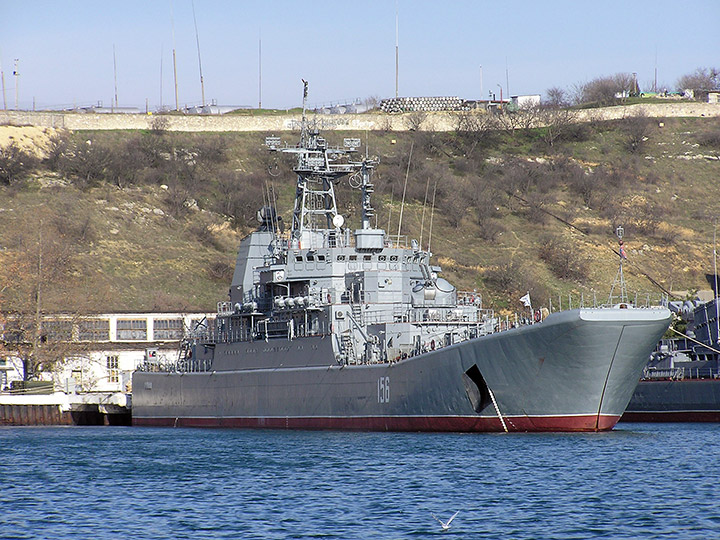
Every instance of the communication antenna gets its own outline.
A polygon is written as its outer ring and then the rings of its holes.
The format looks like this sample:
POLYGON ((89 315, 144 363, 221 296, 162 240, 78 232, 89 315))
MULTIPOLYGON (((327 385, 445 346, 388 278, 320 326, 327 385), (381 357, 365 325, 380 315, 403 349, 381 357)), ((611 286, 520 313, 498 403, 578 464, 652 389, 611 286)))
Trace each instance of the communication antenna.
POLYGON ((201 58, 199 40, 199 36, 196 18, 195 13, 194 0, 191 3, 192 7, 196 39, 198 55, 199 71, 200 76, 201 92, 201 105, 203 108, 206 104, 205 99, 204 87, 204 83, 202 71, 201 58))
POLYGON ((717 231, 717 216, 715 220, 713 240, 713 247, 714 269, 714 291, 716 315, 716 343, 720 345, 720 306, 718 303, 718 286, 717 263, 716 233, 717 231))
POLYGON ((399 95, 399 13, 398 0, 396 0, 396 35, 395 58, 395 97, 397 98, 399 95))
POLYGON ((619 267, 611 289, 608 304, 613 304, 613 294, 616 286, 620 288, 619 295, 619 303, 627 303, 628 301, 625 278, 624 279, 623 265, 624 261, 627 257, 624 248, 623 235, 624 237, 624 229, 622 226, 618 226, 616 230, 616 236, 618 237, 619 249, 619 267))
POLYGON ((258 109, 262 109, 262 47, 261 30, 259 31, 258 52, 258 92, 259 98, 258 105, 258 109))
POLYGON ((13 74, 15 77, 15 110, 18 110, 18 96, 19 90, 18 92, 19 84, 19 72, 18 67, 19 59, 15 58, 17 59, 14 59, 14 69, 13 74))
POLYGON ((113 110, 118 108, 118 99, 117 82, 117 78, 116 59, 115 44, 113 44, 113 57, 114 79, 114 108, 113 110))
POLYGON ((160 67, 160 110, 164 109, 163 108, 163 47, 161 43, 160 67))
POLYGON ((391 198, 388 213, 388 223, 387 228, 388 234, 390 233, 391 217, 393 205, 394 197, 394 186, 391 186, 391 198))
POLYGON ((481 64, 480 66, 480 97, 482 100, 483 90, 483 68, 481 64))
POLYGON ((508 60, 506 55, 506 92, 509 100, 510 96, 509 79, 509 75, 508 60))
POLYGON ((426 185, 426 189, 424 198, 422 215, 421 222, 421 228, 419 244, 422 249, 422 243, 424 227, 424 222, 426 210, 426 206, 428 197, 430 176, 428 174, 426 185))
POLYGON ((178 85, 177 76, 176 52, 175 43, 174 19, 173 14, 173 4, 171 0, 171 26, 172 30, 173 52, 173 67, 174 79, 175 101, 175 110, 178 111, 179 109, 178 85))
POLYGON ((432 238, 433 220, 434 214, 435 200, 437 184, 437 178, 434 185, 432 203, 431 208, 431 212, 429 228, 428 249, 427 249, 429 256, 431 253, 431 242, 432 238))
POLYGON ((2 67, 1 58, 2 56, 0 52, 0 77, 2 86, 3 102, 3 110, 7 110, 6 91, 4 75, 4 70, 3 72, 2 67))
POLYGON ((398 228, 397 239, 398 245, 400 241, 401 224, 402 226, 404 205, 409 172, 413 150, 414 145, 414 141, 412 141, 409 155, 408 162, 405 179, 401 204, 401 208, 400 212, 398 228))
POLYGON ((301 145, 304 147, 307 141, 307 128, 306 109, 306 105, 308 94, 308 83, 305 79, 301 79, 303 83, 303 102, 302 109, 301 132, 301 145))
POLYGON ((655 51, 655 56, 654 77, 654 81, 653 92, 657 92, 657 46, 656 44, 655 51))

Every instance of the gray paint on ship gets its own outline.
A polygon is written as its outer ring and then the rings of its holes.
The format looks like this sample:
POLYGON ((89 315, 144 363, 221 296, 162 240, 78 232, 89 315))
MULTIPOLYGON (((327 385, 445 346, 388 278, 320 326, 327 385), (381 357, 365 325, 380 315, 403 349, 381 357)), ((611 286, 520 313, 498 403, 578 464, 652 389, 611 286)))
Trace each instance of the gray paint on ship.
POLYGON ((331 338, 316 337, 291 340, 280 339, 216 345, 214 371, 199 373, 168 373, 136 372, 133 377, 133 417, 138 418, 312 417, 397 416, 468 416, 497 417, 496 409, 490 404, 478 413, 473 408, 463 381, 463 373, 473 365, 477 366, 496 398, 502 416, 597 415, 620 416, 628 403, 649 353, 666 328, 670 319, 655 315, 649 320, 643 316, 651 311, 636 310, 637 318, 622 321, 584 320, 583 314, 593 310, 573 310, 553 315, 542 323, 484 336, 394 363, 342 366, 335 362, 331 338), (384 404, 377 398, 380 377, 389 377, 390 401, 384 404))

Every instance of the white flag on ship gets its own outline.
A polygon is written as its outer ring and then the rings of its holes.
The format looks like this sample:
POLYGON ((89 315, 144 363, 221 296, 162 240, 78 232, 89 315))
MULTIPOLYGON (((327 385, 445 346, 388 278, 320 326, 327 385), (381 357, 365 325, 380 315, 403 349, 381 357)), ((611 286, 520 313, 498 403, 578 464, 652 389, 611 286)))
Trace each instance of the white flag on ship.
POLYGON ((531 302, 529 292, 527 294, 520 298, 520 301, 523 302, 524 306, 527 307, 531 307, 531 302))

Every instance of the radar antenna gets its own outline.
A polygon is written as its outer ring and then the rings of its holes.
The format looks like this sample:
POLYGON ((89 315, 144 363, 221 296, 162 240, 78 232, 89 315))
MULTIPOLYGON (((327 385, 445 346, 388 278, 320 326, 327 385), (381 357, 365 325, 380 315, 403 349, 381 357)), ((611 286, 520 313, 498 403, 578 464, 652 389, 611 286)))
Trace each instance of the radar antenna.
POLYGON ((370 181, 370 171, 376 164, 375 160, 352 161, 351 154, 358 152, 361 142, 359 138, 345 138, 343 147, 329 145, 325 138, 321 137, 316 125, 310 127, 307 117, 308 82, 303 79, 303 106, 300 144, 294 146, 282 145, 280 138, 273 136, 266 137, 266 144, 271 151, 296 154, 296 164, 293 170, 297 175, 296 190, 289 247, 297 249, 316 249, 320 247, 336 247, 344 242, 341 231, 345 221, 338 213, 334 189, 334 185, 347 175, 359 175, 363 194, 363 228, 370 228, 370 218, 375 214, 369 200, 374 187, 370 181))

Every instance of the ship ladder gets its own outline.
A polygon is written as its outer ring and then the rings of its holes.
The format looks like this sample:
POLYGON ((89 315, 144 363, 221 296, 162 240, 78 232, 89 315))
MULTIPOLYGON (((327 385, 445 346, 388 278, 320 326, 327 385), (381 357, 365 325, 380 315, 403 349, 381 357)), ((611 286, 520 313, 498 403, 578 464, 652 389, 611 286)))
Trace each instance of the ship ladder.
POLYGON ((490 388, 488 386, 488 391, 494 406, 497 414, 500 420, 504 430, 506 433, 509 432, 505 421, 501 413, 495 397, 494 394, 490 388))
POLYGON ((362 320, 362 316, 363 314, 361 305, 353 303, 352 306, 352 313, 354 318, 357 322, 357 323, 361 325, 363 324, 362 320))
POLYGON ((347 363, 351 363, 352 358, 354 364, 355 357, 354 352, 353 342, 352 338, 350 334, 343 334, 341 337, 341 341, 342 351, 347 363))

